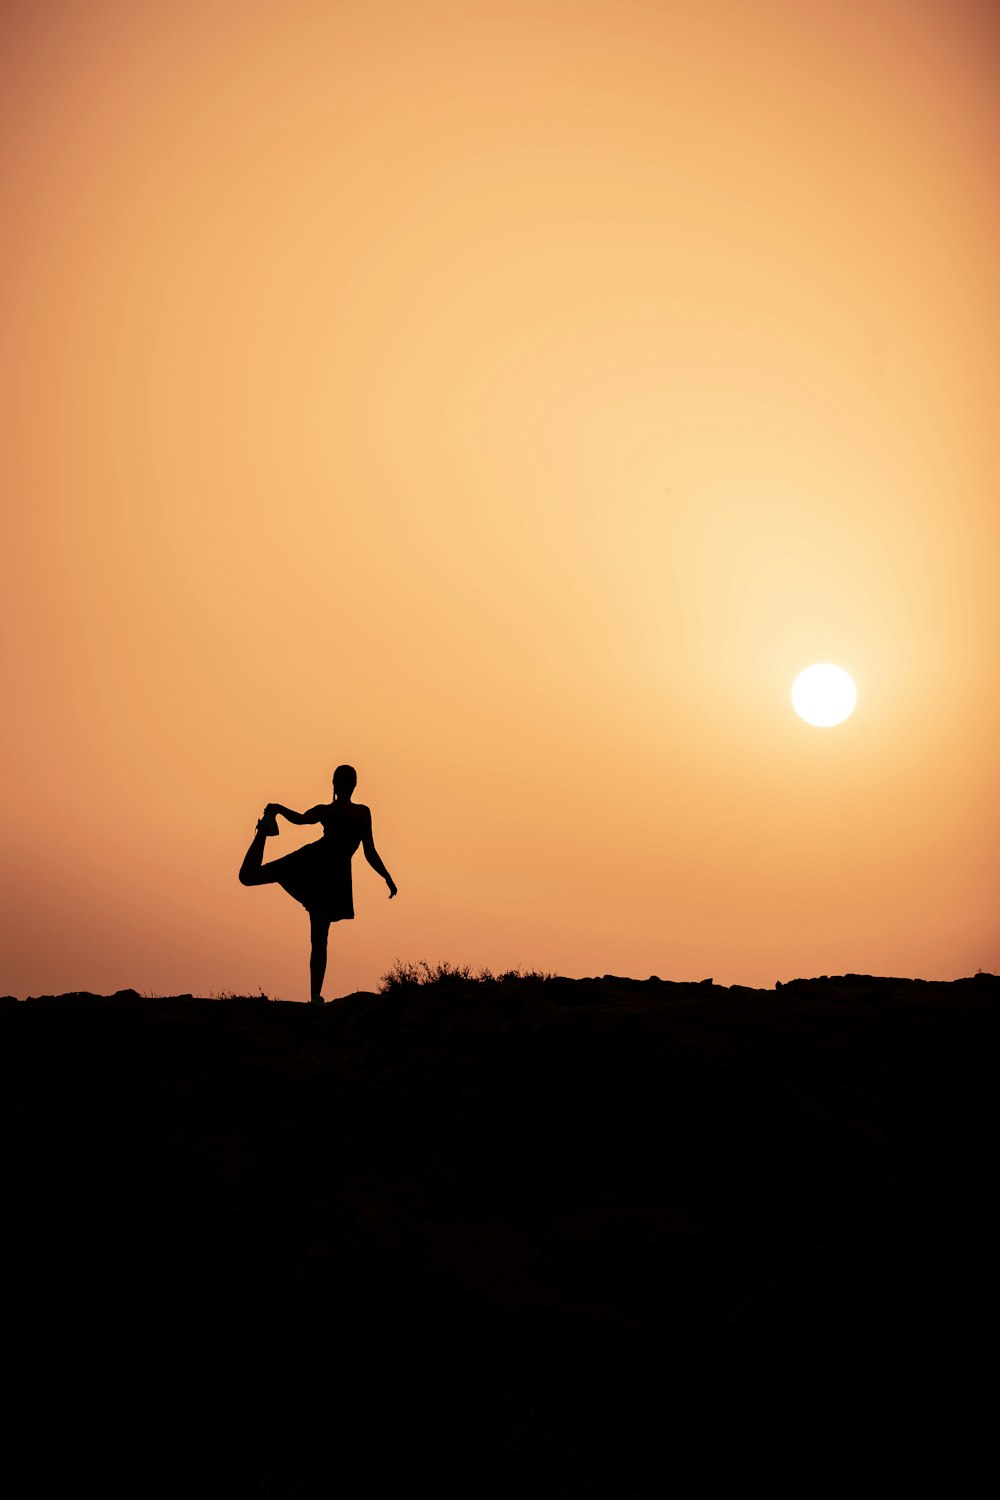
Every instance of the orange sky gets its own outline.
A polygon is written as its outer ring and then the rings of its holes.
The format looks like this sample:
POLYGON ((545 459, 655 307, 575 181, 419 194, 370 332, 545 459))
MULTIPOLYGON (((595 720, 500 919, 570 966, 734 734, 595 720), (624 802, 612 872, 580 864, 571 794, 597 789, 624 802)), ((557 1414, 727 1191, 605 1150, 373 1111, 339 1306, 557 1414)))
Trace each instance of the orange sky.
MULTIPOLYGON (((356 857, 357 922, 333 928, 327 996, 373 985, 395 957, 752 983, 849 970, 946 978, 997 966, 999 540, 998 11, 986 0, 495 1, 34 0, 0 7, 0 471, 5 499, 3 673, 4 898, 0 992, 244 989, 307 998, 307 915, 277 888, 242 889, 235 874, 265 800, 303 808, 326 798, 335 764, 353 762, 398 898, 356 857), (789 685, 802 666, 827 659, 848 668, 858 685, 858 711, 838 729, 811 729, 791 711, 789 685)), ((272 856, 313 835, 284 831, 272 856)))

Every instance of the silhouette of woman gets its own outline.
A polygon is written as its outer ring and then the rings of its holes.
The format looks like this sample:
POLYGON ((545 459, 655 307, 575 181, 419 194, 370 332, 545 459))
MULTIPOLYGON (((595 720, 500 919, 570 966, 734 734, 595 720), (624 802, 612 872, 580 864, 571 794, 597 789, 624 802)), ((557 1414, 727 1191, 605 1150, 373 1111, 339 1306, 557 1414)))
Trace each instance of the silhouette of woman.
POLYGON ((328 936, 331 922, 354 918, 351 860, 360 843, 369 864, 386 880, 391 900, 398 892, 373 843, 371 812, 367 806, 351 801, 358 777, 352 766, 340 765, 333 774, 333 801, 299 813, 275 803, 268 803, 238 874, 241 884, 248 886, 276 883, 309 911, 311 928, 310 986, 312 1003, 323 1004, 322 987, 326 969, 328 936), (288 855, 264 864, 263 855, 266 838, 278 834, 276 814, 295 824, 323 824, 323 837, 288 855))

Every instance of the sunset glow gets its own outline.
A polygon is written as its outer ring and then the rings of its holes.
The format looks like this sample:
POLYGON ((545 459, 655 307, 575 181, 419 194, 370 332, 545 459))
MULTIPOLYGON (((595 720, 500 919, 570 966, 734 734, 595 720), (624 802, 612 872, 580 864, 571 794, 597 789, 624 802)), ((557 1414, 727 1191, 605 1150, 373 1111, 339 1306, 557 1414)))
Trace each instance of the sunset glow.
MULTIPOLYGON (((844 970, 947 978, 998 965, 996 766, 1000 430, 994 409, 1000 337, 997 8, 983 0, 763 1, 535 3, 39 0, 1 14, 0 470, 7 509, 3 598, 5 861, 0 992, 238 990, 307 997, 307 917, 279 889, 243 889, 236 872, 265 802, 303 809, 328 798, 334 766, 351 763, 399 897, 355 860, 356 920, 333 929, 328 995, 369 987, 399 957, 757 984, 844 970), (862 702, 840 733, 810 733, 789 707, 790 683, 812 662, 847 663, 862 702)), ((269 859, 316 835, 284 826, 269 859)))

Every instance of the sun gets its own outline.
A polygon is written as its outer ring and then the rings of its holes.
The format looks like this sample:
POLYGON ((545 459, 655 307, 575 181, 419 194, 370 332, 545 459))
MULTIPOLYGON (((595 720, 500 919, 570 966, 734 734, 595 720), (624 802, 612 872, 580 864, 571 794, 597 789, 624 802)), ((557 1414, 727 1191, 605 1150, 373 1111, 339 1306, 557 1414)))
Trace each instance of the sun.
POLYGON ((841 723, 848 718, 856 706, 857 694, 853 680, 843 668, 829 663, 819 663, 807 667, 796 677, 791 690, 792 703, 799 716, 809 724, 819 727, 830 727, 841 723))

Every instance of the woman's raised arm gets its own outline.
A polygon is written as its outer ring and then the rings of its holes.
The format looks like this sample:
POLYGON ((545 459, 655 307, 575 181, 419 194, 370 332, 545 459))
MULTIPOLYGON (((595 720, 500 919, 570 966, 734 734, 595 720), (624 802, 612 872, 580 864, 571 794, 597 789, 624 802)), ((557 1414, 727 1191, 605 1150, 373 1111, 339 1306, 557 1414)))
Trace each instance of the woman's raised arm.
POLYGON ((277 803, 269 803, 265 811, 270 814, 283 816, 289 822, 298 825, 320 823, 322 810, 321 806, 315 806, 302 814, 277 803))

